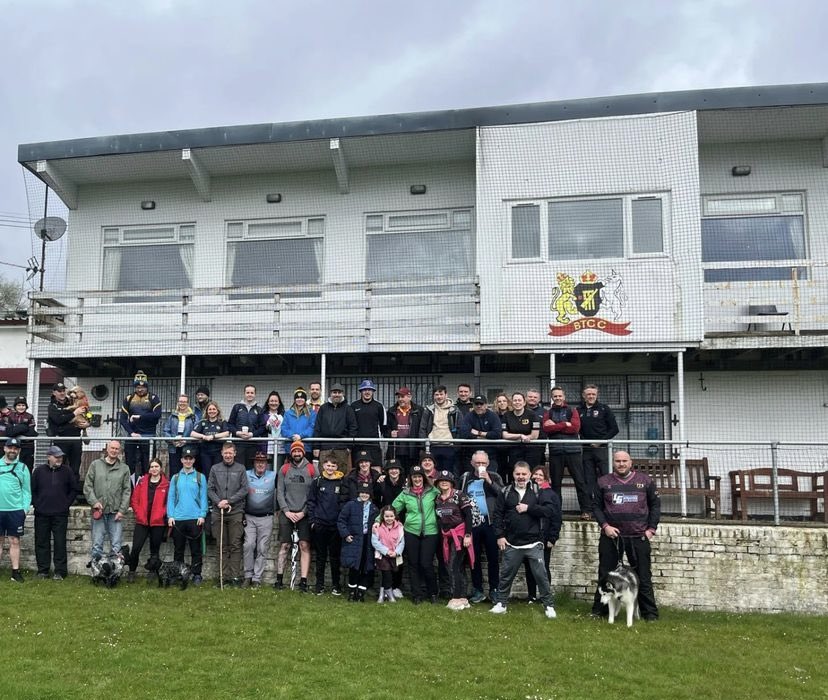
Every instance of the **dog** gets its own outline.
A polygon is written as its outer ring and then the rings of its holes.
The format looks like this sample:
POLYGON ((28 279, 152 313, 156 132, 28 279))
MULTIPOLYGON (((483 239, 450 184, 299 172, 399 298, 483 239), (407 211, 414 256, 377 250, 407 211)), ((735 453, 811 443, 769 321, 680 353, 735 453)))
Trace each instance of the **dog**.
POLYGON ((102 584, 107 588, 114 588, 120 580, 122 574, 126 567, 126 561, 129 556, 129 546, 124 546, 119 554, 111 557, 97 556, 91 560, 87 566, 91 571, 91 581, 93 585, 98 585, 102 584))
POLYGON ((182 562, 172 561, 163 561, 156 557, 151 557, 144 566, 150 573, 156 573, 158 580, 158 587, 169 587, 171 583, 178 583, 181 590, 185 590, 190 582, 192 575, 190 566, 182 562))
POLYGON ((617 568, 607 574, 599 584, 599 591, 601 603, 607 605, 609 612, 608 620, 609 624, 613 624, 616 616, 620 611, 622 606, 626 607, 627 626, 631 627, 633 623, 633 618, 640 619, 638 601, 639 581, 637 575, 633 569, 623 564, 619 564, 617 568))

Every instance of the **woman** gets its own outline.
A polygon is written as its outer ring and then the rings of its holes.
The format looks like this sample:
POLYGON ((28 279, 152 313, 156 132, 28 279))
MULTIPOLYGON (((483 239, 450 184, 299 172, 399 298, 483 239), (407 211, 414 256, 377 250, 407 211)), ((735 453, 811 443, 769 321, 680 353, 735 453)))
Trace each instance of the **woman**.
MULTIPOLYGON (((559 527, 555 532, 550 531, 552 527, 548 521, 543 520, 541 524, 542 528, 542 536, 544 544, 544 561, 547 577, 551 584, 550 564, 552 548, 559 537, 560 531, 559 527)), ((537 600, 537 584, 531 571, 527 561, 524 560, 524 569, 529 603, 535 603, 537 600)), ((551 489, 549 478, 549 474, 545 466, 538 466, 531 474, 532 481, 536 483, 539 489, 551 489)), ((557 498, 557 494, 553 492, 555 498, 557 498)))
MULTIPOLYGON (((501 420, 501 425, 505 419, 505 414, 513 408, 510 397, 502 391, 494 400, 493 409, 496 414, 501 420)), ((498 473, 505 483, 508 481, 503 477, 508 470, 508 465, 509 447, 498 446, 496 449, 496 456, 498 468, 498 473)))
POLYGON ((404 488, 392 504, 400 519, 404 519, 405 537, 405 554, 410 574, 413 604, 420 604, 427 595, 432 604, 437 604, 437 581, 434 569, 434 560, 439 539, 435 503, 438 492, 433 486, 426 484, 425 471, 421 465, 415 465, 411 470, 408 487, 404 488))
POLYGON ((197 423, 190 435, 200 441, 199 452, 199 458, 200 470, 206 479, 208 478, 212 465, 221 461, 221 441, 228 438, 230 434, 228 427, 222 416, 220 408, 216 402, 210 400, 205 409, 205 417, 197 423))
MULTIPOLYGON (((312 437, 317 413, 307 404, 308 393, 300 386, 294 393, 293 405, 284 413, 281 434, 284 438, 279 457, 279 467, 289 456, 290 443, 312 437)), ((310 445, 304 445, 306 452, 310 450, 310 445)))
POLYGON ((175 476, 181 469, 181 451, 186 443, 183 438, 190 437, 196 423, 195 415, 189 405, 189 397, 185 394, 181 394, 178 398, 176 410, 172 412, 164 424, 163 436, 173 439, 167 440, 169 460, 169 477, 175 476))
POLYGON ((15 437, 21 440, 21 450, 19 456, 19 461, 25 464, 31 473, 33 469, 34 455, 34 441, 24 439, 38 436, 35 418, 28 410, 28 404, 25 397, 21 396, 14 399, 13 410, 6 418, 6 439, 15 437))
POLYGON ((268 463, 275 466, 276 456, 279 452, 281 433, 283 422, 284 409, 281 398, 278 392, 274 390, 267 397, 265 408, 260 415, 258 428, 254 432, 254 437, 269 437, 273 439, 265 443, 258 443, 257 452, 267 452, 268 463))
MULTIPOLYGON (((535 465, 531 461, 533 454, 530 443, 538 439, 540 428, 540 419, 531 411, 527 409, 525 395, 521 392, 515 392, 512 396, 512 409, 503 416, 503 426, 502 438, 514 442, 514 446, 508 448, 508 469, 506 473, 500 472, 505 481, 518 461, 527 461, 533 469, 535 465)), ((503 468, 499 466, 499 471, 503 468)))
POLYGON ((150 541, 150 557, 158 559, 166 524, 166 507, 169 488, 169 481, 163 473, 163 467, 158 458, 153 458, 149 463, 148 473, 139 478, 130 498, 130 506, 134 512, 135 520, 127 581, 131 583, 135 581, 135 575, 141 550, 148 537, 150 541))
POLYGON ((435 501, 435 511, 440 530, 443 559, 447 569, 450 593, 451 597, 447 605, 449 609, 457 611, 469 608, 470 604, 466 596, 466 584, 465 567, 468 562, 474 563, 474 553, 472 547, 472 509, 469 497, 464 493, 455 489, 455 478, 452 472, 444 470, 436 475, 435 481, 439 494, 435 501))

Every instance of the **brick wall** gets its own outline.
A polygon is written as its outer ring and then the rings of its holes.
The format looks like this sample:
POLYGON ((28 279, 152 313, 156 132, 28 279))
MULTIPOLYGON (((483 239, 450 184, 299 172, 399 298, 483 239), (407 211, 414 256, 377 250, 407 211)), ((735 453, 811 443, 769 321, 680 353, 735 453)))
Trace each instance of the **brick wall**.
MULTIPOLYGON (((684 609, 777 612, 781 611, 828 614, 828 577, 825 572, 828 559, 828 528, 818 526, 802 527, 777 527, 723 523, 719 524, 678 522, 662 524, 653 543, 653 574, 657 599, 660 604, 684 609)), ((566 521, 552 558, 553 587, 556 592, 567 592, 578 599, 591 600, 596 580, 598 530, 594 523, 566 521)), ((71 512, 68 535, 69 573, 86 574, 90 547, 90 517, 88 508, 76 507, 71 512)), ((34 571, 33 517, 29 515, 22 544, 22 567, 34 571)), ((204 578, 216 577, 215 547, 209 546, 205 563, 204 578)), ((278 547, 274 536, 264 582, 271 582, 275 575, 275 557, 278 547)), ((125 523, 125 543, 131 542, 132 518, 128 517, 125 523)), ((172 545, 171 541, 161 546, 164 558, 172 559, 172 545)), ((514 591, 518 595, 525 590, 521 581, 517 581, 514 591)), ((142 563, 148 554, 148 545, 144 546, 142 563)))

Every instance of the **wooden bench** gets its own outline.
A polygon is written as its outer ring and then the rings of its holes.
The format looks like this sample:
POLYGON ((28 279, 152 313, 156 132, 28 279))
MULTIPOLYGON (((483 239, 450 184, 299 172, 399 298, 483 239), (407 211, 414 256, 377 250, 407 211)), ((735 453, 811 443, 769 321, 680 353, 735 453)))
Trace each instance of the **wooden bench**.
MULTIPOLYGON (((828 472, 804 472, 788 469, 777 469, 778 494, 780 501, 800 500, 810 502, 811 520, 817 520, 819 515, 819 501, 822 500, 822 520, 828 524, 828 510, 826 504, 828 497, 828 472)), ((736 470, 729 473, 731 488, 732 520, 740 517, 743 522, 748 519, 748 499, 773 499, 772 468, 758 468, 748 470, 736 470)))
MULTIPOLYGON (((687 497, 699 497, 703 499, 704 515, 718 519, 720 515, 720 486, 721 476, 710 476, 707 457, 699 459, 685 459, 686 475, 686 491, 687 497)), ((662 495, 681 495, 680 459, 633 459, 633 469, 643 472, 649 475, 662 495)))

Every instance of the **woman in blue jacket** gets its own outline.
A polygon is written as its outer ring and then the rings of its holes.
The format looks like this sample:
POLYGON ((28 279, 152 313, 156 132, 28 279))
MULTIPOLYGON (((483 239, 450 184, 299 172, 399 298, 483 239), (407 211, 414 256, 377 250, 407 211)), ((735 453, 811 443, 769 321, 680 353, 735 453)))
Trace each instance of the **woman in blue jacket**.
POLYGON ((349 569, 348 580, 349 600, 355 602, 364 602, 367 589, 371 582, 374 565, 374 553, 371 541, 372 526, 378 514, 378 509, 371 501, 372 489, 370 484, 364 483, 359 486, 357 498, 347 503, 340 512, 337 523, 339 533, 342 539, 341 564, 349 569))
POLYGON ((181 451, 186 443, 183 438, 189 438, 196 424, 195 415, 189 404, 189 397, 185 394, 179 395, 177 406, 164 423, 163 435, 168 438, 172 438, 167 440, 169 459, 169 476, 171 477, 181 471, 181 451))
MULTIPOLYGON (((295 390, 293 403, 289 409, 285 411, 281 427, 282 446, 279 452, 277 468, 281 466, 289 454, 290 443, 312 437, 317 413, 307 404, 307 393, 301 386, 295 390)), ((304 445, 306 452, 310 452, 311 445, 304 445)))

